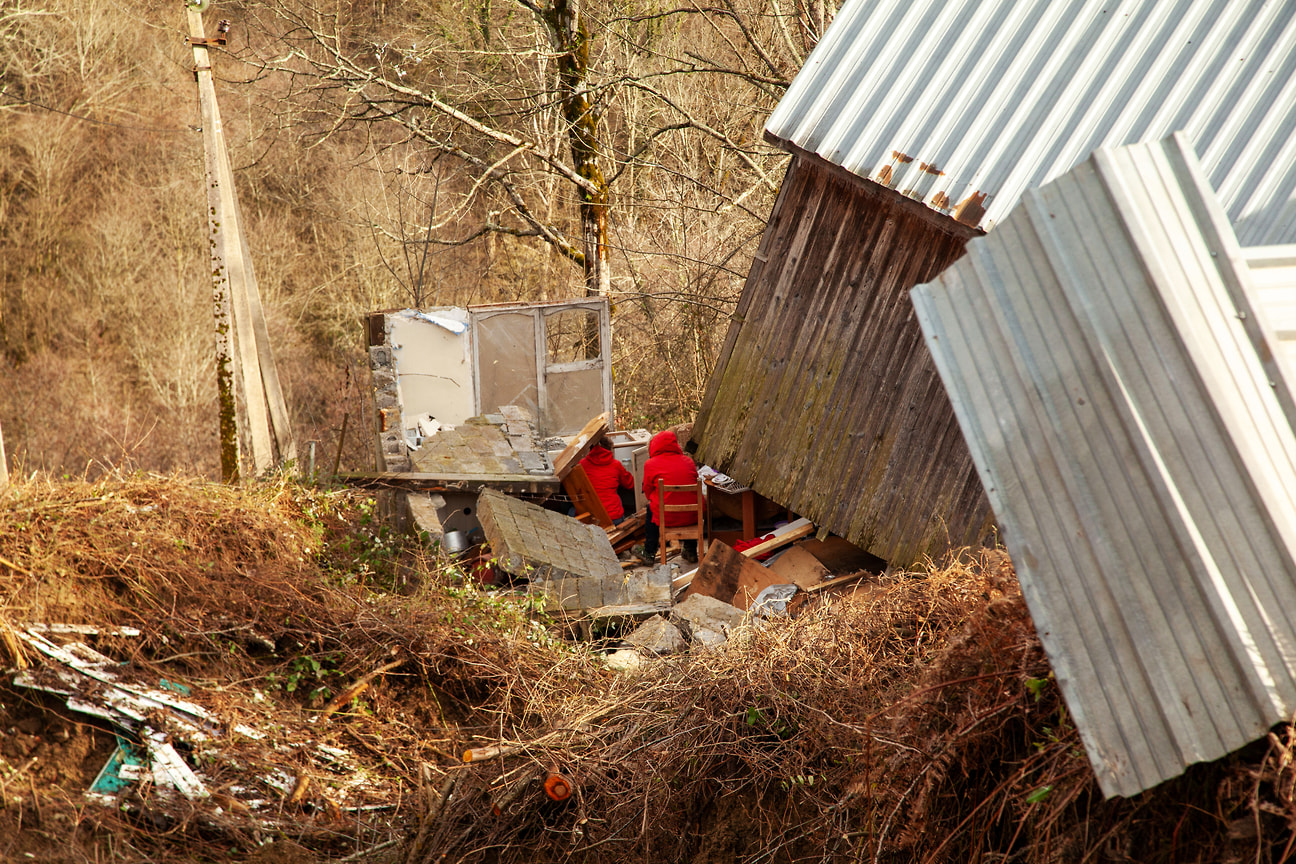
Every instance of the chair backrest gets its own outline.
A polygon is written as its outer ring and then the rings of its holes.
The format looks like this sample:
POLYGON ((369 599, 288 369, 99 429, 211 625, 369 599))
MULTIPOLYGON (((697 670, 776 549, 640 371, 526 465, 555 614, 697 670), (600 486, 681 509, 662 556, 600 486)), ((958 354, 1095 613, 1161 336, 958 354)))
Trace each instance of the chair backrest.
POLYGON ((657 510, 660 520, 660 560, 663 565, 667 560, 667 541, 671 539, 697 539, 699 557, 703 553, 705 544, 704 499, 703 484, 700 479, 691 484, 683 485, 666 485, 664 478, 657 478, 657 510), (695 514, 694 523, 672 527, 668 526, 667 514, 690 512, 695 514), (666 504, 668 495, 673 492, 691 492, 695 494, 694 503, 670 505, 666 504))

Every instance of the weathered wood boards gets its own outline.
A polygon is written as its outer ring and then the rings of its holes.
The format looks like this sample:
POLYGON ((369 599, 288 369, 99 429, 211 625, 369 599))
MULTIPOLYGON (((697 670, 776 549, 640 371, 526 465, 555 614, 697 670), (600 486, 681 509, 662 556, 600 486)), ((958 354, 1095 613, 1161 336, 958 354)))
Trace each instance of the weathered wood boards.
POLYGON ((245 438, 254 475, 270 472, 278 462, 295 458, 295 444, 264 317, 250 254, 243 228, 220 113, 217 105, 211 63, 200 10, 189 5, 187 14, 202 117, 216 332, 216 358, 221 419, 221 457, 223 478, 231 482, 241 475, 241 438, 245 438))
POLYGON ((711 542, 692 579, 680 599, 696 594, 702 594, 728 603, 733 600, 740 584, 752 585, 759 584, 768 577, 769 571, 762 565, 722 542, 711 542))
POLYGON ((1026 194, 1021 205, 988 236, 969 242, 968 257, 912 293, 917 314, 1009 547, 1029 607, 1103 790, 1108 795, 1131 795, 1181 773, 1188 764, 1222 757, 1291 715, 1296 703, 1296 410, 1235 237, 1190 147, 1180 139, 1101 152, 1052 184, 1026 194))
POLYGON ((562 452, 553 461, 554 474, 561 479, 565 478, 572 467, 578 464, 589 452, 595 442, 609 430, 611 415, 607 411, 590 419, 562 452))
POLYGON ((794 157, 746 283, 692 434, 701 460, 869 552, 900 566, 943 553, 952 545, 979 543, 991 528, 991 512, 910 305, 908 289, 932 277, 961 254, 966 240, 977 233, 908 199, 809 158, 794 157))

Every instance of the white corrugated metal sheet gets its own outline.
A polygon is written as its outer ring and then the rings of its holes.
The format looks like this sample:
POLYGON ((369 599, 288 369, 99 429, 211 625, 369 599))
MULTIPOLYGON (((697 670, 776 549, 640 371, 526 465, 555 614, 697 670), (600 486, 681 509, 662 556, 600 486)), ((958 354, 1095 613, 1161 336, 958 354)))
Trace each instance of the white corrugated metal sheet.
POLYGON ((1281 356, 1286 360, 1289 370, 1296 370, 1296 245, 1246 248, 1244 252, 1266 321, 1273 328, 1281 356))
POLYGON ((1123 3, 1050 0, 848 0, 767 122, 767 134, 974 225, 989 229, 1008 213, 1025 191, 1062 175, 1096 149, 1161 138, 1185 130, 1244 245, 1296 242, 1296 0, 1132 0, 1123 3))
POLYGON ((1015 563, 1031 612, 1105 794, 1131 795, 1180 773, 1190 763, 1216 759, 1257 738, 1296 709, 1296 408, 1272 353, 1274 333, 1260 303, 1247 261, 1185 137, 1101 152, 1046 187, 1026 192, 1021 203, 992 233, 968 242, 967 256, 912 293, 917 315, 1015 563))

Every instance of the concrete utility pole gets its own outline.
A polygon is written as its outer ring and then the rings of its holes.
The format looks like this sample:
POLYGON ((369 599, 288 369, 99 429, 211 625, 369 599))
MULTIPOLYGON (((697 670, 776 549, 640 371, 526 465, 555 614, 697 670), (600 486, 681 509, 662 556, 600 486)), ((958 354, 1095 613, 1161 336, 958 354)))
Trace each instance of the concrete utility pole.
POLYGON ((243 451, 246 447, 253 475, 262 476, 284 461, 295 459, 295 446, 244 231, 215 92, 209 45, 224 45, 228 22, 222 21, 214 38, 205 37, 202 16, 208 0, 186 6, 201 111, 206 173, 214 310, 222 478, 227 482, 237 482, 243 472, 243 451))

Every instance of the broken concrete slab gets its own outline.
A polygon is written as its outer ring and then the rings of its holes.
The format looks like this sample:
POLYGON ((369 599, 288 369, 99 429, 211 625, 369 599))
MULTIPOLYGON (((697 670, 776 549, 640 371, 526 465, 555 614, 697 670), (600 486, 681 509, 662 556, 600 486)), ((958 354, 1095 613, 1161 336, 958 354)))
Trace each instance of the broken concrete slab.
POLYGON ((661 615, 654 615, 623 640, 629 644, 657 654, 667 654, 682 651, 687 647, 687 642, 678 628, 661 615))
POLYGON ((726 641, 730 632, 745 620, 746 613, 730 604, 704 594, 692 594, 671 610, 671 619, 692 642, 706 646, 715 646, 726 641))
POLYGON ((672 604, 672 570, 668 565, 658 567, 625 571, 617 576, 607 576, 602 579, 602 601, 601 605, 581 607, 593 618, 630 618, 668 611, 672 604))
POLYGON ((635 605, 661 596, 669 602, 669 577, 625 574, 604 531, 597 526, 583 524, 572 518, 491 490, 485 490, 479 498, 477 514, 498 566, 504 571, 529 580, 532 590, 548 594, 553 608, 572 610, 596 609, 610 605, 635 605))
POLYGON ((512 477, 517 475, 551 477, 553 472, 534 422, 526 412, 519 410, 507 414, 471 417, 461 425, 439 431, 410 453, 413 471, 418 473, 455 476, 471 475, 512 477))
POLYGON ((426 492, 412 491, 405 496, 405 503, 408 510, 408 519, 415 530, 425 533, 429 542, 442 543, 447 532, 457 531, 466 535, 481 527, 474 514, 477 504, 477 493, 448 491, 441 492, 426 492))
POLYGON ((644 661, 642 656, 634 649, 621 649, 605 656, 604 661, 607 666, 614 670, 624 672, 637 672, 642 666, 644 661))

